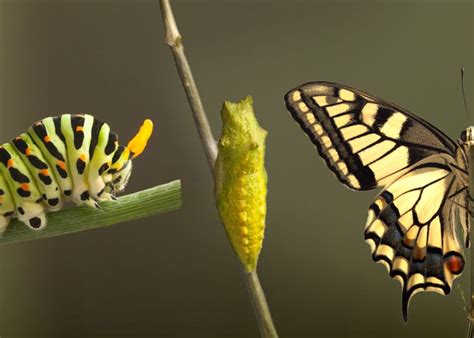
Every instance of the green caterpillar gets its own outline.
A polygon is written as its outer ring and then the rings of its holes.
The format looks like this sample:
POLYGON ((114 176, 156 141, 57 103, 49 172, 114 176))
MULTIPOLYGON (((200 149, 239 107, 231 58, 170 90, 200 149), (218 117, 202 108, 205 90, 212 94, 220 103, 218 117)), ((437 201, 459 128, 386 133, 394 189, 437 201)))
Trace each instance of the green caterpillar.
POLYGON ((27 132, 0 146, 0 234, 4 232, 11 218, 15 217, 36 231, 47 225, 46 212, 61 210, 65 201, 71 200, 78 205, 85 205, 99 208, 98 201, 115 199, 114 195, 125 188, 131 173, 132 165, 131 160, 139 155, 144 149, 154 127, 150 120, 146 120, 135 137, 125 146, 119 145, 117 134, 111 132, 109 125, 100 121, 89 115, 77 115, 66 114, 56 117, 49 117, 33 124, 27 132))

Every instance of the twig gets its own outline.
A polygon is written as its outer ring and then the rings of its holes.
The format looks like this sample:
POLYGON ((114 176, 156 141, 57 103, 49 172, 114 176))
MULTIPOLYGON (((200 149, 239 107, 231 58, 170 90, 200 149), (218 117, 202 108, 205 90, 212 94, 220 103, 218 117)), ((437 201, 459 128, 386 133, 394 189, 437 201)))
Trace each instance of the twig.
MULTIPOLYGON (((211 172, 213 172, 217 154, 217 144, 211 130, 188 62, 184 52, 182 37, 179 33, 169 0, 160 0, 161 11, 165 30, 165 41, 171 48, 179 74, 185 90, 201 140, 208 162, 211 172)), ((248 273, 243 270, 245 281, 255 312, 260 331, 262 337, 278 337, 265 296, 256 271, 248 273)))
POLYGON ((276 329, 274 325, 268 305, 256 271, 253 271, 249 273, 243 270, 244 278, 252 303, 257 319, 260 332, 262 337, 278 337, 276 329))
POLYGON ((213 135, 196 85, 192 73, 191 69, 187 60, 182 42, 182 38, 177 27, 169 1, 160 1, 161 9, 165 30, 165 43, 170 46, 173 53, 174 59, 192 111, 194 119, 212 173, 217 154, 217 145, 213 135))
POLYGON ((26 227, 27 226, 15 219, 10 224, 0 240, 0 244, 16 242, 58 236, 111 225, 136 219, 147 217, 164 213, 179 209, 182 205, 181 198, 181 182, 178 180, 131 194, 120 197, 116 201, 104 202, 100 203, 101 208, 100 210, 88 207, 78 207, 66 209, 53 213, 47 214, 48 224, 44 229, 38 231, 34 231, 26 227))

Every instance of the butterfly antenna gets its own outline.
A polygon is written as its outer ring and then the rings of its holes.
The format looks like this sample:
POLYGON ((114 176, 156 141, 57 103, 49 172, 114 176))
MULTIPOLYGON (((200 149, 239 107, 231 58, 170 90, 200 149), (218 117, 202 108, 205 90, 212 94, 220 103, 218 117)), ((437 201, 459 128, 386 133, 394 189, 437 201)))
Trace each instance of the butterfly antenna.
POLYGON ((469 111, 466 99, 464 85, 464 67, 461 67, 461 84, 463 99, 465 110, 467 114, 468 118, 469 123, 470 121, 470 111, 469 111))

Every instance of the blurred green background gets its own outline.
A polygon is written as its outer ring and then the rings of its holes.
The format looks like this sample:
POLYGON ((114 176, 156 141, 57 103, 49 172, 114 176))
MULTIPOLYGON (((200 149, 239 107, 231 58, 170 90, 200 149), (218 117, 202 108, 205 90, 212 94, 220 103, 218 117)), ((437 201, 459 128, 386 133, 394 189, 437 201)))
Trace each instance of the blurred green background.
MULTIPOLYGON (((175 337, 258 337, 258 331, 237 261, 229 245, 213 204, 213 182, 169 48, 163 42, 163 30, 158 1, 42 1, 0 0, 0 130, 2 142, 26 130, 31 123, 43 117, 66 112, 89 112, 110 123, 123 141, 132 136, 143 119, 150 116, 156 123, 156 131, 146 152, 136 161, 128 193, 179 178, 183 179, 184 209, 159 217, 73 235, 0 247, 0 334, 60 336, 97 334, 175 337)), ((311 80, 328 80, 351 85, 407 107, 455 138, 467 124, 460 88, 459 66, 466 67, 466 96, 474 112, 473 1, 356 1, 173 1, 175 12, 187 53, 216 137, 221 125, 219 113, 223 99, 238 100, 251 93, 259 121, 268 132, 267 168, 269 176, 268 223, 259 272, 278 329, 282 337, 459 337, 464 333, 465 315, 457 281, 450 297, 425 292, 412 299, 408 326, 402 323, 400 285, 389 278, 383 266, 373 263, 362 235, 367 209, 376 192, 354 193, 341 186, 317 156, 316 150, 285 110, 282 95, 295 86, 311 80)), ((469 283, 467 268, 462 279, 466 289, 469 283)))

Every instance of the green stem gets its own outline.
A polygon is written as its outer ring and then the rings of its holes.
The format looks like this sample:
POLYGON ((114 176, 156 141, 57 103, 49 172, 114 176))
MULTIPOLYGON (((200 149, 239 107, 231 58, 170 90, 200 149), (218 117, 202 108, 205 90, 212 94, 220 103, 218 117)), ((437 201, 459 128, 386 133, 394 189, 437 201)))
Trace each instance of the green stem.
POLYGON ((256 271, 247 272, 243 269, 244 278, 252 303, 257 320, 261 336, 264 337, 278 337, 278 335, 272 319, 270 311, 266 300, 265 295, 260 283, 258 275, 256 271))
MULTIPOLYGON (((174 57, 178 72, 188 99, 197 129, 205 152, 207 157, 209 167, 212 174, 218 153, 217 144, 213 135, 205 112, 202 104, 200 96, 184 51, 181 34, 179 32, 169 0, 160 0, 160 4, 165 32, 165 41, 170 47, 174 57)), ((263 338, 274 338, 278 337, 265 296, 264 292, 261 286, 256 272, 247 273, 242 265, 247 288, 254 308, 261 335, 263 338)))
POLYGON ((141 218, 157 215, 179 209, 182 205, 181 196, 181 182, 178 180, 131 194, 120 197, 115 201, 104 202, 100 203, 101 209, 97 209, 89 207, 77 207, 65 209, 58 212, 47 214, 48 224, 44 229, 37 231, 33 231, 16 219, 12 220, 10 224, 0 240, 0 244, 2 244, 58 236, 111 225, 141 218))

